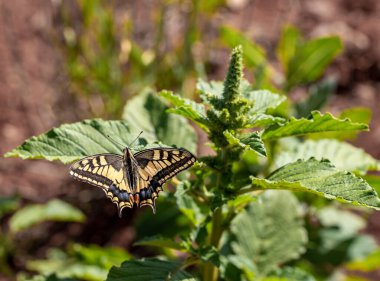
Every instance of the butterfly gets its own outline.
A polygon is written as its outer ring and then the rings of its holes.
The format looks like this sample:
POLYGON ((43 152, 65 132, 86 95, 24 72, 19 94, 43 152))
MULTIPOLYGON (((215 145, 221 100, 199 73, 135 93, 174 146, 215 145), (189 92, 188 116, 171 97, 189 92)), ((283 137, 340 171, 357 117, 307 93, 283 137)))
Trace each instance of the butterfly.
POLYGON ((162 185, 168 180, 180 172, 192 166, 195 162, 196 158, 192 153, 185 149, 181 148, 155 148, 143 150, 134 154, 127 146, 123 151, 123 155, 115 154, 100 154, 86 157, 72 164, 70 168, 70 175, 76 179, 100 187, 118 208, 120 218, 124 207, 132 208, 136 205, 140 207, 147 205, 151 207, 154 213, 156 212, 155 202, 159 192, 163 190, 162 185))

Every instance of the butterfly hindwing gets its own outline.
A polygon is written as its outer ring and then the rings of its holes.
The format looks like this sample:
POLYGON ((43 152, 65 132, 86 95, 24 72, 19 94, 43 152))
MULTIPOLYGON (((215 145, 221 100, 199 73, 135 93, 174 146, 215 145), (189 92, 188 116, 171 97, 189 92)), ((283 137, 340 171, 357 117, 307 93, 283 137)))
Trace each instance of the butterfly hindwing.
POLYGON ((189 151, 179 148, 157 148, 153 149, 149 149, 136 153, 134 156, 139 166, 140 179, 137 186, 136 191, 139 195, 140 201, 140 206, 149 205, 154 209, 154 203, 160 191, 162 191, 162 185, 168 180, 180 172, 190 167, 195 163, 196 159, 189 151))
POLYGON ((100 154, 84 158, 71 165, 70 170, 70 175, 77 179, 102 188, 106 194, 118 207, 120 212, 123 207, 133 207, 133 198, 131 189, 126 181, 124 173, 125 170, 123 166, 123 158, 121 155, 113 154, 100 154))

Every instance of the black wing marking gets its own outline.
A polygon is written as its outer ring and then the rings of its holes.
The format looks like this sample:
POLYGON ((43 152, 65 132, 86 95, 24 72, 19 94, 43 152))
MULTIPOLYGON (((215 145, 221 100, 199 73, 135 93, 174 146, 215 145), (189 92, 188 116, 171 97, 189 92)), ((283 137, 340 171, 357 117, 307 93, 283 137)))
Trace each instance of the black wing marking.
POLYGON ((148 205, 152 207, 153 211, 155 211, 155 200, 158 196, 158 194, 162 189, 162 185, 168 180, 180 172, 192 166, 196 162, 196 157, 188 151, 182 148, 155 148, 153 149, 144 150, 135 154, 134 156, 140 168, 139 170, 140 178, 136 191, 137 196, 140 202, 140 206, 148 205))

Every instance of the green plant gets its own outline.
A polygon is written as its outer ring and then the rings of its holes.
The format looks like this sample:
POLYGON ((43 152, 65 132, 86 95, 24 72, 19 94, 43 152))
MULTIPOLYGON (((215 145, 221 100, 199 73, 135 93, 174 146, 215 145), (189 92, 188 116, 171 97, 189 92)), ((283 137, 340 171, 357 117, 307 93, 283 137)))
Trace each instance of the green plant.
MULTIPOLYGON (((166 91, 160 92, 159 96, 148 90, 132 99, 124 109, 123 120, 107 121, 96 119, 63 125, 37 137, 33 137, 5 155, 26 159, 37 158, 60 161, 67 163, 92 154, 109 152, 120 153, 120 148, 108 139, 108 134, 119 142, 128 144, 142 128, 145 132, 134 149, 138 150, 150 145, 164 144, 182 146, 192 151, 196 150, 196 141, 193 127, 186 122, 185 117, 199 126, 208 136, 213 154, 199 158, 199 163, 177 184, 175 193, 167 196, 166 201, 174 201, 189 227, 182 229, 176 237, 139 237, 139 245, 173 249, 183 253, 184 258, 173 260, 155 258, 151 259, 129 260, 110 270, 107 280, 144 280, 151 279, 164 280, 194 280, 199 276, 204 280, 316 280, 301 262, 309 260, 300 258, 307 248, 307 231, 299 200, 309 201, 307 197, 299 199, 290 191, 305 192, 331 199, 375 209, 380 209, 380 200, 375 190, 358 175, 378 169, 378 162, 363 151, 342 141, 322 139, 306 140, 308 136, 317 136, 330 133, 339 138, 350 132, 368 130, 367 124, 337 118, 328 113, 312 111, 309 118, 291 116, 292 109, 284 110, 285 96, 266 90, 256 90, 243 78, 242 47, 235 47, 232 52, 228 73, 223 83, 199 81, 197 87, 202 102, 198 103, 166 91), (331 145, 337 147, 332 151, 324 150, 331 145), (175 106, 170 108, 166 105, 165 100, 175 106), (350 162, 345 161, 345 157, 352 157, 350 162)), ((164 212, 158 202, 157 213, 164 212)), ((176 257, 165 251, 167 257, 176 257)))

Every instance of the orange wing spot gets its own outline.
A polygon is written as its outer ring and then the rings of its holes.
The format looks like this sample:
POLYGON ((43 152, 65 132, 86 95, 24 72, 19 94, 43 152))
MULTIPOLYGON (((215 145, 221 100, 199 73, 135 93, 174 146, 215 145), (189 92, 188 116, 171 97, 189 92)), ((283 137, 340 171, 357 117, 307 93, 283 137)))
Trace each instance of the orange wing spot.
POLYGON ((140 202, 140 198, 138 194, 134 194, 133 198, 134 196, 134 203, 135 201, 138 206, 140 202))

